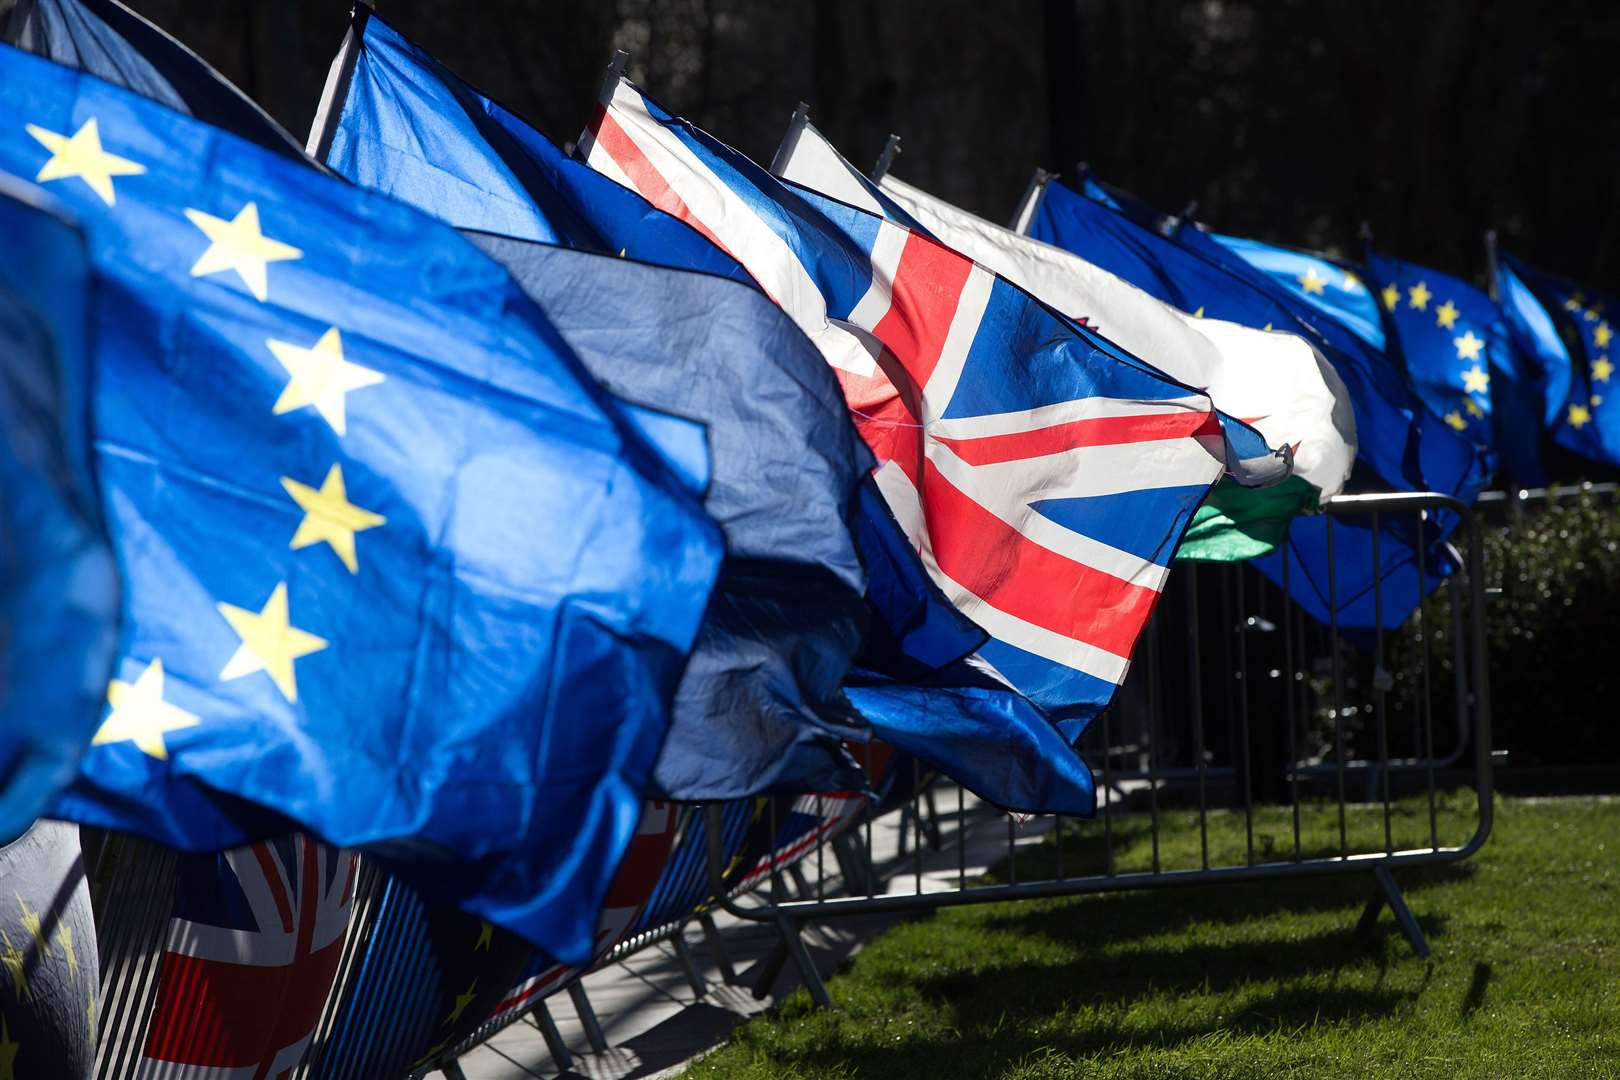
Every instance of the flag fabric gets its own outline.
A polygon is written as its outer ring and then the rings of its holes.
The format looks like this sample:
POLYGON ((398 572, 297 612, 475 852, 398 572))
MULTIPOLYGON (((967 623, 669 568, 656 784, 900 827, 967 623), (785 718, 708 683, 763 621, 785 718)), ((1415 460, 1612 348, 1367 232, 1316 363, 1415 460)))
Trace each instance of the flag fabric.
POLYGON ((1589 459, 1611 465, 1620 465, 1620 408, 1612 403, 1620 395, 1609 392, 1616 366, 1609 360, 1614 334, 1607 314, 1620 310, 1620 301, 1580 287, 1504 255, 1497 267, 1499 290, 1508 324, 1521 353, 1533 367, 1543 419, 1555 443, 1589 459))
MULTIPOLYGON (((1235 253, 1210 235, 1184 222, 1167 238, 1123 213, 1053 182, 1036 209, 1030 233, 1078 254, 1183 310, 1263 329, 1284 328, 1304 336, 1326 357, 1345 385, 1353 405, 1358 461, 1347 490, 1433 490, 1471 501, 1488 476, 1479 450, 1430 413, 1414 395, 1398 365, 1320 303, 1298 280, 1310 267, 1274 258, 1263 266, 1246 261, 1267 245, 1245 242, 1250 250, 1235 253), (1312 296, 1309 303, 1292 289, 1312 296)), ((1289 530, 1287 575, 1294 600, 1315 619, 1350 629, 1372 628, 1381 610, 1385 627, 1399 626, 1425 589, 1433 588, 1451 569, 1443 542, 1456 523, 1454 515, 1439 513, 1420 525, 1386 516, 1382 519, 1375 563, 1369 520, 1350 518, 1331 525, 1323 515, 1296 518, 1289 530), (1330 574, 1328 530, 1333 529, 1336 568, 1330 574)), ((1283 554, 1256 559, 1255 565, 1277 583, 1284 579, 1283 554)), ((1366 286, 1341 277, 1342 293, 1366 292, 1366 286)))
POLYGON ((185 850, 215 850, 287 831, 289 821, 343 847, 367 847, 438 898, 459 903, 567 958, 588 953, 602 896, 639 813, 642 790, 667 725, 668 704, 720 562, 720 540, 691 487, 637 432, 659 426, 701 447, 701 431, 667 416, 632 425, 507 275, 453 231, 411 211, 102 82, 9 48, 0 48, 0 109, 20 122, 0 132, 0 170, 40 177, 86 221, 96 271, 94 424, 100 489, 125 580, 124 632, 106 714, 74 788, 53 808, 56 815, 140 833, 185 850))
POLYGON ((213 855, 181 856, 175 875, 173 909, 158 962, 155 997, 137 1072, 150 1080, 219 1080, 285 1076, 299 1063, 333 983, 350 917, 357 865, 354 855, 300 834, 259 842, 213 855))
POLYGON ((529 124, 455 75, 363 4, 356 4, 345 48, 334 60, 329 85, 337 99, 322 106, 335 114, 325 164, 360 185, 382 191, 464 229, 627 257, 646 263, 699 271, 754 284, 745 270, 690 226, 566 155, 529 124))
POLYGON ((0 847, 0 880, 6 884, 0 907, 0 959, 4 966, 0 990, 0 1076, 41 1077, 63 1080, 89 1080, 95 1073, 99 986, 97 940, 77 825, 40 820, 13 842, 0 847))
POLYGON ((850 528, 857 484, 873 463, 847 416, 836 380, 789 318, 755 288, 747 273, 694 229, 559 151, 507 111, 480 95, 382 21, 357 11, 351 33, 347 91, 337 103, 329 163, 340 173, 469 230, 470 239, 510 271, 596 378, 621 398, 705 424, 714 466, 704 505, 725 532, 727 560, 676 696, 670 730, 653 775, 655 793, 680 800, 724 800, 776 789, 810 790, 860 787, 861 779, 842 742, 871 735, 838 688, 863 635, 865 576, 850 528), (645 264, 622 254, 631 248, 704 274, 645 264))
POLYGON ((579 146, 589 163, 698 227, 742 262, 815 342, 838 373, 858 428, 879 459, 878 486, 946 595, 992 636, 980 653, 1017 689, 1046 708, 1091 716, 1110 700, 1166 576, 1169 558, 1194 509, 1224 470, 1229 450, 1209 397, 1157 374, 1100 337, 1064 322, 1026 294, 955 252, 859 209, 784 184, 708 135, 665 112, 625 80, 605 87, 606 98, 579 146))
POLYGON ((653 775, 656 794, 689 802, 734 798, 775 790, 829 790, 863 785, 842 743, 869 739, 870 730, 839 689, 863 637, 866 577, 851 529, 858 484, 873 462, 848 419, 835 378, 794 324, 757 289, 714 277, 498 236, 472 234, 475 242, 509 270, 602 385, 620 397, 707 425, 714 474, 703 504, 725 533, 727 553, 711 602, 677 691, 670 730, 653 775))
POLYGON ((182 43, 117 0, 17 0, 5 41, 67 67, 80 70, 256 143, 268 150, 307 162, 300 143, 256 103, 182 43))
MULTIPOLYGON (((1264 553, 1278 544, 1292 515, 1313 505, 1323 495, 1337 494, 1348 476, 1354 453, 1353 421, 1347 396, 1331 367, 1302 339, 1288 334, 1265 334, 1216 320, 1194 319, 1074 255, 977 218, 890 176, 883 177, 879 193, 942 241, 1176 379, 1205 389, 1222 412, 1247 418, 1268 443, 1291 448, 1294 476, 1285 482, 1288 492, 1245 492, 1244 485, 1224 481, 1226 513, 1208 514, 1203 507, 1178 552, 1178 558, 1237 560, 1264 553)), ((871 186, 812 129, 796 140, 781 175, 850 203, 871 186)), ((1250 477, 1248 487, 1258 488, 1263 477, 1250 477)), ((1277 459, 1264 457, 1258 463, 1271 468, 1277 459)))
POLYGON ((1537 391, 1514 346, 1502 310, 1486 294, 1449 274, 1383 255, 1370 254, 1366 269, 1393 328, 1398 352, 1420 398, 1446 424, 1476 444, 1494 450, 1519 485, 1545 482, 1539 454, 1540 408, 1537 391))
POLYGON ((0 843, 20 836, 73 778, 97 725, 116 644, 119 596, 117 572, 91 476, 89 307, 95 286, 82 232, 39 189, 0 175, 0 233, 7 241, 0 263, 0 778, 0 843))

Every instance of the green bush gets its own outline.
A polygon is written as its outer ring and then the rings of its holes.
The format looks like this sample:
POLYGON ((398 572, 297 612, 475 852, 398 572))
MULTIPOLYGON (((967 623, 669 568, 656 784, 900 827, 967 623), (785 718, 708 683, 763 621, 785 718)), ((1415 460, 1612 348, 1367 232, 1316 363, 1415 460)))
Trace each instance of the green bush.
MULTIPOLYGON (((1586 493, 1495 520, 1482 518, 1487 589, 1486 626, 1495 749, 1509 751, 1511 766, 1587 766, 1620 764, 1620 547, 1620 510, 1610 501, 1586 493)), ((1395 641, 1392 656, 1395 685, 1392 707, 1404 712, 1422 678, 1422 658, 1428 652, 1437 716, 1449 716, 1454 704, 1451 662, 1452 632, 1448 581, 1423 606, 1423 623, 1430 629, 1425 643, 1417 623, 1411 620, 1395 641)))

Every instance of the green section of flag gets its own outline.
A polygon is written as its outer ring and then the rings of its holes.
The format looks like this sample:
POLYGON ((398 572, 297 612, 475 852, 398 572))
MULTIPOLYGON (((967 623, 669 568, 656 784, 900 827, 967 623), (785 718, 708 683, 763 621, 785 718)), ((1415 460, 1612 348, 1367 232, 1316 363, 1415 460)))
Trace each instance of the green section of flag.
POLYGON ((1175 556, 1178 561, 1236 562, 1268 554, 1284 541, 1293 516, 1316 509, 1318 490, 1296 474, 1280 484, 1264 488, 1245 488, 1223 478, 1196 512, 1175 556))

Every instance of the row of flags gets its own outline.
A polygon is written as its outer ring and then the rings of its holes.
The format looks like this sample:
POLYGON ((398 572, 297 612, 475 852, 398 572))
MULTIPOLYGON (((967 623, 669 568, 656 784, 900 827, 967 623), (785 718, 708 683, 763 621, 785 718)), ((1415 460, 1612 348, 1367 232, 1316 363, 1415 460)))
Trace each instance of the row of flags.
MULTIPOLYGON (((394 874, 357 986, 437 964, 386 1067, 410 1067, 585 967, 615 941, 704 900, 705 825, 675 804, 724 801, 727 851, 750 867, 854 821, 892 748, 1011 810, 1090 814, 1094 783, 1075 743, 1112 700, 1176 560, 1251 560, 1314 617, 1349 631, 1398 626, 1450 568, 1451 514, 1357 525, 1310 512, 1342 490, 1436 491, 1470 502, 1498 467, 1537 480, 1541 435, 1602 461, 1620 461, 1604 405, 1610 335, 1602 301, 1503 255, 1494 270, 1501 302, 1443 273, 1373 253, 1362 266, 1207 231, 1082 174, 1071 187, 1043 173, 1006 229, 888 175, 864 176, 798 111, 769 170, 664 107, 614 69, 572 154, 463 80, 361 4, 335 60, 307 148, 177 42, 114 0, 24 0, 0 56, 0 229, 15 240, 0 263, 0 457, 4 592, 0 831, 15 837, 41 815, 135 833, 191 853, 178 884, 149 1060, 273 1075, 299 1058, 318 1018, 307 1006, 257 1027, 247 1003, 274 967, 289 1003, 330 984, 352 905, 357 850, 394 874), (749 855, 764 797, 794 798, 798 823, 749 855), (212 985, 237 1012, 201 1009, 212 985), (203 1034, 172 1035, 206 1012, 203 1034)), ((355 1076, 381 1065, 352 1047, 355 1076)))

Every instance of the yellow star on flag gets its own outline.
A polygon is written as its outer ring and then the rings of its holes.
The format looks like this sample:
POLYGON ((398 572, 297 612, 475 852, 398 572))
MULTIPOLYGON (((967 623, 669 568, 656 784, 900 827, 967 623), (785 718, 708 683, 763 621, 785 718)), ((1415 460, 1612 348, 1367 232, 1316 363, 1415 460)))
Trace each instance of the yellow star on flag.
POLYGON ((1341 288, 1347 292, 1354 293, 1360 290, 1362 286, 1358 276, 1353 273, 1348 271, 1344 271, 1341 288))
POLYGON ((1574 312, 1579 312, 1583 306, 1584 298, 1580 292, 1577 292, 1564 302, 1564 308, 1569 311, 1574 312))
POLYGON ((1441 329, 1452 329, 1460 313, 1451 300, 1447 300, 1443 305, 1436 310, 1437 324, 1441 329))
POLYGON ((114 205, 116 196, 113 177, 139 175, 147 171, 143 165, 107 152, 101 146, 97 119, 91 116, 71 137, 31 124, 25 125, 26 131, 52 154, 36 175, 35 181, 42 182, 79 177, 109 206, 114 205))
POLYGON ((30 935, 33 941, 33 951, 42 958, 49 956, 49 943, 43 931, 40 915, 31 909, 19 893, 14 891, 14 896, 19 904, 21 925, 30 935))
POLYGON ((1586 406, 1578 404, 1571 404, 1568 410, 1568 422, 1570 426, 1578 429, 1590 421, 1591 417, 1590 411, 1586 406))
POLYGON ((1592 407, 1596 407, 1602 404, 1603 398, 1597 394, 1592 394, 1589 399, 1590 404, 1592 407))
POLYGON ((265 671, 289 702, 296 702, 298 696, 293 661, 328 647, 327 640, 290 625, 286 583, 278 583, 263 608, 258 612, 219 602, 215 606, 241 639, 241 644, 220 673, 220 680, 230 680, 261 671, 265 671))
POLYGON ((114 678, 109 684, 108 699, 111 710, 92 739, 93 746, 131 740, 143 753, 164 761, 168 757, 164 737, 166 733, 195 726, 200 722, 197 716, 168 703, 163 698, 165 675, 161 659, 154 659, 131 684, 114 678))
POLYGON ((1583 319, 1588 322, 1593 322, 1597 320, 1599 316, 1599 309, 1595 306, 1583 312, 1583 319))
POLYGON ((1607 348, 1612 338, 1612 331, 1608 323, 1605 321, 1599 323, 1594 330, 1593 335, 1594 342, 1598 348, 1607 348))
POLYGON ((354 534, 386 523, 384 517, 348 502, 341 466, 334 463, 318 490, 285 476, 281 478, 281 485, 305 513, 289 545, 291 549, 296 550, 321 542, 327 543, 352 575, 358 568, 354 534))
POLYGON ((1408 295, 1410 307, 1417 310, 1426 310, 1427 304, 1433 294, 1427 289, 1426 282, 1421 281, 1408 289, 1408 295))
POLYGON ((1477 365, 1462 374, 1465 392, 1483 394, 1488 393, 1489 381, 1489 375, 1477 365))
POLYGON ((1204 318, 1205 306, 1201 304, 1193 313, 1193 317, 1198 318, 1204 318))
POLYGON ((32 999, 31 991, 28 980, 28 971, 23 954, 14 945, 4 927, 0 925, 0 940, 4 945, 4 951, 0 955, 0 962, 4 967, 11 981, 13 999, 19 1003, 32 999))
POLYGON ((1614 371, 1614 366, 1606 356, 1600 356, 1591 363, 1591 376, 1594 381, 1607 382, 1614 371))
POLYGON ((1391 311, 1395 310, 1399 302, 1400 295, 1400 291, 1398 287, 1392 283, 1388 285, 1382 290, 1381 295, 1387 310, 1391 311))
POLYGON ((1466 428, 1467 424, 1459 412, 1453 410, 1445 415, 1444 419, 1446 423, 1459 432, 1466 428))
POLYGON ((339 436, 346 434, 346 394, 350 391, 384 382, 384 375, 344 359, 339 331, 335 327, 327 330, 311 348, 305 348, 286 342, 268 339, 266 345, 291 378, 272 408, 273 414, 280 415, 307 406, 313 406, 339 436))
POLYGON ((493 928, 491 923, 486 920, 481 920, 479 935, 474 947, 474 951, 481 949, 487 950, 492 946, 493 928))
POLYGON ((78 974, 79 967, 74 946, 72 927, 67 923, 61 920, 58 924, 55 934, 58 944, 62 950, 66 959, 70 974, 74 976, 78 974))
POLYGON ((1308 294, 1322 295, 1327 281, 1317 273, 1315 266, 1308 266, 1306 272, 1298 278, 1301 288, 1308 294))
POLYGON ((1454 343, 1459 360, 1477 360, 1485 342, 1469 330, 1464 335, 1454 338, 1454 343))
POLYGON ((0 1015, 0 1080, 15 1080, 15 1061, 21 1045, 9 1037, 9 1027, 4 1017, 0 1015))
POLYGON ((475 978, 464 993, 457 995, 455 999, 455 1004, 448 1016, 443 1021, 441 1026, 455 1023, 466 1009, 477 997, 476 991, 477 979, 475 978))
POLYGON ((267 263, 301 258, 303 250, 262 235, 256 202, 249 201, 230 221, 188 207, 185 216, 208 237, 210 244, 189 271, 194 278, 226 271, 235 271, 255 298, 263 302, 267 297, 267 263))
POLYGON ((1483 408, 1472 398, 1465 398, 1464 401, 1465 410, 1472 416, 1478 419, 1482 419, 1486 416, 1483 408))

